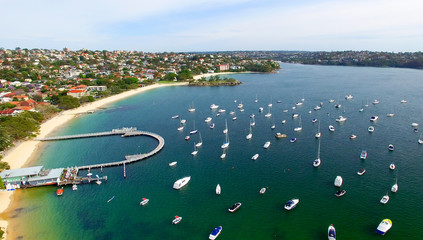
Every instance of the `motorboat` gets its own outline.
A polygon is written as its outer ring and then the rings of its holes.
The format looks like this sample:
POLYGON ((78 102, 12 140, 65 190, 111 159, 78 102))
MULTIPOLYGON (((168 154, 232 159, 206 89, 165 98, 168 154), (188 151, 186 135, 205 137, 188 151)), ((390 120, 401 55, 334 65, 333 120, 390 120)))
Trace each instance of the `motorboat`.
POLYGON ((146 198, 142 198, 142 201, 140 203, 141 206, 145 206, 149 201, 150 200, 146 198))
POLYGON ((242 204, 239 202, 238 202, 234 204, 227 210, 230 212, 234 212, 240 208, 242 204))
POLYGON ((217 184, 216 189, 216 194, 219 195, 221 194, 221 188, 220 184, 217 184))
POLYGON ((362 151, 360 155, 360 159, 366 159, 367 157, 367 150, 362 150, 362 151))
POLYGON ((227 111, 224 109, 220 109, 219 108, 218 113, 225 113, 227 111))
POLYGON ((337 187, 341 187, 343 182, 343 180, 341 176, 337 176, 334 182, 334 186, 337 187))
POLYGON ((262 187, 264 188, 261 188, 259 192, 260 194, 264 194, 266 192, 266 188, 262 187))
POLYGON ((352 139, 356 139, 358 137, 356 135, 352 134, 352 136, 351 134, 349 138, 352 139))
POLYGON ((241 103, 240 104, 239 103, 237 107, 239 108, 237 109, 242 109, 243 108, 243 104, 241 103))
POLYGON ((338 122, 344 122, 348 119, 346 117, 340 116, 335 120, 338 122))
POLYGON ((340 104, 335 104, 335 108, 341 108, 343 106, 340 104))
POLYGON ((389 113, 388 112, 387 117, 392 117, 396 115, 393 113, 389 113))
POLYGON ((346 190, 338 190, 335 194, 336 197, 340 197, 346 194, 346 190))
POLYGON ((233 115, 235 114, 235 111, 232 111, 228 114, 233 115))
POLYGON ((391 163, 389 167, 391 170, 394 170, 396 167, 394 163, 391 163))
POLYGON ((299 116, 299 114, 298 113, 294 113, 293 115, 292 113, 292 118, 298 118, 299 116))
POLYGON ((174 216, 176 217, 172 220, 172 224, 176 224, 175 225, 179 223, 182 219, 182 217, 178 216, 174 216))
POLYGON ((215 123, 211 123, 213 124, 210 124, 209 128, 210 126, 210 129, 214 129, 215 125, 215 123))
POLYGON ((399 102, 403 103, 407 103, 407 100, 403 99, 399 102))
POLYGON ((267 141, 264 145, 263 147, 266 149, 269 148, 270 144, 271 144, 270 141, 267 141))
POLYGON ((282 120, 281 123, 284 124, 286 123, 286 120, 282 120))
POLYGON ((303 104, 303 102, 298 102, 294 105, 298 106, 302 106, 303 104))
POLYGON ((277 127, 276 126, 274 123, 271 127, 272 131, 273 130, 277 127))
POLYGON ((371 102, 375 105, 380 103, 380 101, 376 99, 373 100, 375 101, 371 102))
POLYGON ((173 188, 177 190, 182 188, 183 187, 188 184, 191 178, 190 176, 186 177, 185 177, 178 180, 174 183, 173 188))
POLYGON ((379 117, 377 116, 371 116, 370 121, 374 121, 373 122, 377 121, 379 117))
POLYGON ((336 101, 334 99, 330 99, 329 101, 328 99, 329 103, 334 103, 336 101))
POLYGON ((363 112, 364 110, 364 108, 360 108, 359 111, 359 112, 363 112))
POLYGON ((72 187, 72 190, 75 191, 77 190, 77 185, 75 183, 72 187))
POLYGON ((263 112, 264 108, 263 110, 263 107, 259 107, 258 111, 261 112, 263 112))
POLYGON ((211 108, 213 110, 218 108, 219 106, 220 105, 213 104, 210 106, 210 110, 211 108))
POLYGON ((321 136, 321 132, 317 132, 315 135, 316 138, 320 138, 321 136))
POLYGON ((211 122, 212 118, 211 117, 207 117, 205 120, 206 123, 211 122))
POLYGON ((181 119, 180 122, 181 124, 185 124, 186 122, 186 120, 185 119, 181 119))
POLYGON ((292 143, 295 143, 297 139, 298 138, 294 138, 290 139, 291 144, 292 143))
POLYGON ((369 126, 368 129, 369 132, 372 133, 373 133, 375 129, 374 126, 369 126))
POLYGON ((179 118, 179 115, 175 115, 170 118, 175 119, 179 118))
POLYGON ((288 109, 284 109, 283 112, 285 113, 289 111, 288 109))
POLYGON ((289 211, 290 210, 296 207, 299 202, 299 199, 293 199, 289 200, 289 201, 285 203, 284 208, 289 211))
POLYGON ((184 126, 181 126, 177 128, 178 131, 182 131, 184 128, 184 126))
POLYGON ((222 226, 220 226, 216 228, 210 233, 209 238, 211 240, 213 240, 217 238, 220 234, 222 230, 222 226))
POLYGON ((350 100, 353 99, 353 95, 349 94, 348 93, 345 97, 346 100, 350 100))
POLYGON ((387 192, 386 196, 385 194, 380 201, 380 203, 385 204, 387 204, 390 198, 387 192))
POLYGON ((173 166, 177 165, 177 161, 176 161, 169 163, 169 166, 173 166))
POLYGON ((190 140, 190 136, 186 136, 184 139, 187 141, 190 140))
POLYGON ((331 224, 328 229, 328 240, 336 240, 336 231, 333 225, 334 224, 331 224))
POLYGON ((396 192, 398 191, 398 184, 396 183, 391 187, 391 191, 395 193, 396 192))
POLYGON ((275 137, 279 139, 280 138, 286 138, 287 136, 288 135, 284 134, 278 132, 278 133, 275 134, 275 137))
POLYGON ((98 179, 94 182, 98 185, 101 185, 103 183, 98 179))
POLYGON ((389 152, 390 151, 394 151, 394 145, 393 144, 389 144, 388 147, 389 152))
POLYGON ((252 156, 252 160, 257 160, 259 156, 259 154, 256 154, 252 156))
POLYGON ((329 131, 334 132, 335 130, 334 126, 333 125, 329 125, 329 131))
POLYGON ((314 118, 312 119, 312 123, 314 123, 318 121, 318 119, 314 118))
POLYGON ((250 117, 250 118, 254 118, 255 116, 255 114, 251 114, 250 117))
POLYGON ((356 173, 361 176, 362 175, 366 172, 366 169, 364 168, 360 170, 356 173))
POLYGON ((64 191, 63 188, 63 187, 60 188, 56 190, 56 195, 58 196, 62 196, 64 191))
POLYGON ((420 144, 423 144, 422 134, 421 134, 418 140, 419 145, 420 144))
POLYGON ((381 223, 378 226, 376 232, 381 235, 385 235, 388 230, 392 227, 392 221, 389 219, 383 219, 381 223))
POLYGON ((316 111, 321 109, 321 106, 316 106, 312 109, 316 110, 316 111))

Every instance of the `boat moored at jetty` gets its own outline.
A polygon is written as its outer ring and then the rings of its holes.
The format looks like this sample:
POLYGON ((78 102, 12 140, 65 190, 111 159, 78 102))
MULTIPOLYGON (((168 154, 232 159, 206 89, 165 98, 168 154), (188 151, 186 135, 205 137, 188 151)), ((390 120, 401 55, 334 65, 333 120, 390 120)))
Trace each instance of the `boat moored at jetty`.
POLYGON ((191 178, 190 176, 186 177, 185 177, 176 181, 173 186, 173 188, 177 190, 182 188, 183 187, 187 184, 188 184, 191 178))
POLYGON ((392 221, 389 219, 383 219, 381 223, 378 226, 376 232, 381 235, 385 235, 388 230, 392 227, 392 221))

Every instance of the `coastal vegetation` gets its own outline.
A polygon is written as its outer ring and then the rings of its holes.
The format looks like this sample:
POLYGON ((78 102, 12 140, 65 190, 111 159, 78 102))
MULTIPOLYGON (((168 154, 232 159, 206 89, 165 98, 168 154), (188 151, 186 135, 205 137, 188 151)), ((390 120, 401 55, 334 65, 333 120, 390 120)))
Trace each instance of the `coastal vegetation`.
POLYGON ((237 79, 231 78, 221 78, 217 75, 213 76, 211 76, 207 79, 208 78, 203 77, 197 80, 193 80, 189 81, 189 86, 233 86, 241 84, 242 82, 235 80, 237 79))

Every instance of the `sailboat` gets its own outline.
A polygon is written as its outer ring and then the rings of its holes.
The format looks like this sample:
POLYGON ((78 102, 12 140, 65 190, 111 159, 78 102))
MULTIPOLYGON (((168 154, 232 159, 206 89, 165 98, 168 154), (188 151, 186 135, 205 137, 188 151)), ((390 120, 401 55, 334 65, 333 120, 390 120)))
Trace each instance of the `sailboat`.
POLYGON ((272 116, 271 111, 271 106, 269 106, 268 109, 269 109, 267 114, 265 114, 266 119, 267 118, 270 118, 272 116))
POLYGON ((272 116, 272 123, 271 128, 272 130, 276 128, 276 126, 274 122, 274 118, 272 116))
POLYGON ((197 155, 198 151, 195 143, 194 141, 194 150, 191 154, 194 156, 197 155))
POLYGON ((190 131, 191 136, 192 134, 196 134, 198 131, 195 127, 195 119, 193 122, 194 127, 192 131, 190 131))
POLYGON ((318 150, 317 159, 314 160, 313 165, 315 167, 316 167, 320 166, 321 162, 320 155, 320 139, 319 137, 319 141, 318 150))
POLYGON ((301 131, 302 129, 301 117, 300 115, 299 127, 294 128, 294 131, 297 132, 301 131))
POLYGON ((216 189, 216 194, 219 195, 221 194, 221 189, 220 184, 217 184, 216 189))
POLYGON ((246 137, 247 140, 250 140, 252 137, 252 129, 251 125, 252 127, 251 122, 250 120, 250 132, 249 133, 246 137))
POLYGON ((255 116, 252 116, 252 121, 250 121, 250 126, 255 126, 255 116))
POLYGON ((256 97, 254 102, 257 103, 258 101, 257 95, 256 93, 256 97))
POLYGON ((225 134, 228 132, 227 121, 226 119, 225 121, 225 126, 226 126, 224 130, 223 131, 224 135, 225 134))
POLYGON ((315 135, 316 138, 320 138, 321 137, 320 124, 320 119, 318 125, 318 130, 316 134, 315 135))
POLYGON ((227 121, 226 124, 226 134, 225 132, 226 137, 225 141, 221 146, 221 148, 225 149, 226 148, 229 146, 229 141, 228 132, 227 121))
POLYGON ((220 157, 222 159, 226 158, 226 149, 223 149, 223 151, 220 157))
POLYGON ((423 144, 422 134, 420 134, 420 136, 418 140, 419 145, 420 144, 423 144))
POLYGON ((192 101, 192 106, 187 110, 190 112, 194 112, 195 111, 194 104, 192 101))
POLYGON ((201 147, 202 146, 202 142, 201 133, 199 133, 200 142, 199 142, 194 146, 198 147, 201 147))
MULTIPOLYGON (((395 184, 391 187, 391 191, 395 193, 396 192, 398 191, 397 176, 396 174, 396 180, 395 184)), ((398 171, 397 169, 397 173, 398 175, 398 171)))

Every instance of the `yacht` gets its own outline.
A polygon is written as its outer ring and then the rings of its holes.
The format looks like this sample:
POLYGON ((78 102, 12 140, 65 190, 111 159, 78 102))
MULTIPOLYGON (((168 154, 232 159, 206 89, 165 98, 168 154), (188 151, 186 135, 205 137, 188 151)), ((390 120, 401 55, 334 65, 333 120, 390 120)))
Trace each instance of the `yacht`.
POLYGON ((243 104, 241 103, 239 104, 238 105, 238 109, 242 109, 243 108, 243 104))
POLYGON ((315 133, 315 138, 320 138, 321 136, 320 126, 320 122, 319 120, 318 126, 318 130, 316 134, 315 133))
POLYGON ((330 99, 329 102, 330 103, 334 103, 336 101, 334 99, 330 99))
POLYGON ((77 185, 75 183, 72 187, 72 190, 75 191, 77 190, 77 185))
POLYGON ((205 120, 206 123, 211 122, 212 118, 211 117, 207 117, 205 120))
POLYGON ((226 152, 224 148, 223 151, 220 157, 222 159, 226 158, 226 152))
POLYGON ((201 147, 202 146, 202 142, 201 133, 199 133, 199 135, 200 141, 194 145, 197 147, 201 147))
POLYGON ((222 230, 222 226, 220 226, 216 228, 210 233, 209 238, 211 240, 213 240, 217 238, 220 234, 222 230))
POLYGON ((216 194, 219 195, 221 194, 221 188, 220 184, 217 184, 216 189, 216 194))
POLYGON ((391 170, 394 170, 396 167, 394 163, 391 163, 389 167, 391 170))
POLYGON ((334 132, 335 130, 334 126, 333 125, 329 125, 329 131, 334 132))
POLYGON ((423 144, 422 134, 420 134, 420 136, 418 140, 419 145, 420 144, 423 144))
POLYGON ((362 175, 366 172, 366 169, 364 168, 360 170, 356 173, 361 176, 362 175))
POLYGON ((417 123, 412 123, 411 126, 414 127, 418 127, 420 125, 417 123))
POLYGON ((215 123, 211 123, 213 124, 210 124, 209 128, 210 126, 210 129, 214 129, 215 125, 215 123))
POLYGON ((210 110, 211 108, 213 110, 218 108, 219 106, 215 104, 213 104, 210 106, 210 110))
POLYGON ((321 162, 320 155, 320 140, 319 138, 319 142, 318 151, 317 157, 313 162, 313 166, 316 167, 320 166, 321 162))
POLYGON ((341 187, 343 182, 343 180, 341 176, 337 176, 334 182, 334 186, 337 187, 341 187))
POLYGON ((272 116, 271 112, 271 108, 270 106, 267 114, 265 114, 266 119, 267 118, 270 118, 272 116))
POLYGON ((251 120, 250 122, 250 131, 248 135, 246 137, 247 140, 250 140, 252 137, 252 127, 251 129, 252 124, 251 126, 251 120))
POLYGON ((387 117, 392 117, 396 115, 393 113, 389 113, 388 112, 387 117))
POLYGON ((361 154, 360 155, 360 159, 364 159, 363 160, 367 158, 367 151, 366 150, 362 150, 361 154))
POLYGON ((185 177, 176 181, 173 186, 173 188, 178 190, 179 189, 180 189, 186 185, 187 184, 188 184, 191 178, 190 176, 186 177, 185 177))
POLYGON ((255 116, 255 114, 251 114, 250 117, 250 118, 254 118, 255 116))
POLYGON ((393 144, 389 144, 388 149, 390 151, 394 151, 394 145, 393 144))
POLYGON ((314 118, 312 119, 312 123, 314 123, 318 121, 318 119, 314 118))
POLYGON ((295 143, 297 139, 298 138, 294 138, 290 139, 291 144, 292 143, 295 143))
POLYGON ((266 192, 266 188, 262 187, 264 188, 261 188, 259 192, 260 194, 264 194, 266 192))
POLYGON ((181 126, 177 128, 178 131, 182 131, 184 128, 184 126, 181 126))
POLYGON ((227 120, 225 120, 225 129, 223 131, 224 134, 227 134, 228 133, 227 120))
POLYGON ((228 211, 230 212, 234 212, 240 208, 242 204, 239 202, 237 203, 236 203, 229 208, 228 211))
POLYGON ((340 197, 346 194, 346 190, 338 190, 335 194, 336 197, 340 197))
POLYGON ((374 99, 373 104, 375 105, 380 103, 380 101, 376 99, 374 99))
POLYGON ((292 118, 296 118, 300 115, 298 113, 294 113, 293 115, 292 113, 292 118))
POLYGON ((179 115, 175 115, 170 118, 175 119, 179 118, 179 115))
POLYGON ((352 139, 356 139, 358 137, 356 135, 352 134, 352 136, 351 134, 349 138, 352 139))
POLYGON ((338 122, 344 122, 348 119, 346 117, 340 116, 335 120, 338 122))
POLYGON ((375 128, 373 126, 369 126, 368 129, 369 132, 372 133, 374 132, 375 128))
POLYGON ((226 130, 225 137, 226 135, 225 141, 221 146, 222 149, 224 149, 228 147, 230 143, 229 141, 228 130, 227 125, 227 121, 226 123, 226 130))
POLYGON ((192 102, 192 106, 187 110, 190 112, 194 112, 196 109, 195 110, 194 105, 192 102))
POLYGON ((389 197, 388 193, 385 195, 384 195, 380 201, 380 203, 385 204, 387 204, 390 198, 389 197))
POLYGON ((288 112, 288 109, 284 109, 283 111, 284 113, 288 112))
POLYGON ((280 138, 285 138, 288 136, 286 134, 282 134, 278 132, 278 133, 275 134, 275 137, 279 139, 280 138))
POLYGON ((285 203, 284 207, 286 210, 290 210, 296 207, 299 202, 299 199, 293 199, 289 200, 289 201, 285 203))
POLYGON ((378 116, 371 116, 370 121, 373 121, 374 122, 378 120, 378 116))
POLYGON ((259 112, 263 112, 264 108, 263 110, 263 107, 259 107, 258 111, 259 109, 259 112))
POLYGON ((253 154, 252 160, 257 160, 259 156, 259 154, 255 154, 254 156, 253 154))
POLYGON ((264 145, 263 147, 266 149, 269 148, 270 144, 271 144, 270 141, 267 141, 264 145))
POLYGON ((194 127, 192 131, 190 131, 190 135, 196 134, 198 131, 195 127, 195 120, 193 124, 194 126, 194 127))
POLYGON ((228 114, 233 115, 235 114, 235 111, 232 111, 228 114))
POLYGON ((328 240, 336 240, 336 231, 333 225, 334 224, 331 224, 328 229, 328 240))
POLYGON ((346 100, 350 100, 353 99, 353 95, 349 94, 348 93, 345 97, 346 100))
POLYGON ((176 224, 175 225, 179 223, 182 219, 182 217, 176 216, 175 215, 175 219, 172 220, 172 224, 176 224))
POLYGON ((281 123, 284 124, 286 123, 286 120, 282 120, 281 123))
POLYGON ((359 112, 363 112, 364 110, 364 108, 360 108, 359 111, 359 112))
POLYGON ((171 167, 177 165, 177 161, 176 161, 169 163, 170 168, 171 167))
POLYGON ((181 124, 185 124, 186 122, 186 120, 185 119, 181 119, 180 122, 181 124))
POLYGON ((294 128, 294 131, 297 132, 301 131, 302 129, 301 117, 300 115, 299 127, 294 128))
POLYGON ((225 113, 227 111, 224 109, 220 109, 219 108, 218 113, 225 113))
POLYGON ((317 106, 313 108, 315 109, 313 110, 317 110, 316 111, 321 109, 321 106, 317 106))
POLYGON ((381 235, 385 235, 388 230, 392 227, 392 221, 389 219, 383 219, 381 223, 378 226, 376 232, 381 235))
POLYGON ((303 104, 303 102, 298 102, 294 105, 298 106, 302 106, 303 104))
POLYGON ((196 144, 194 141, 194 150, 191 154, 194 156, 196 156, 198 153, 197 146, 196 148, 196 144))
POLYGON ((150 200, 146 198, 142 198, 142 202, 141 200, 140 205, 145 206, 149 201, 150 200))
POLYGON ((403 99, 399 102, 403 103, 407 103, 407 100, 403 99))
POLYGON ((396 192, 398 191, 398 187, 397 180, 396 178, 396 183, 391 187, 391 191, 395 193, 396 192))

